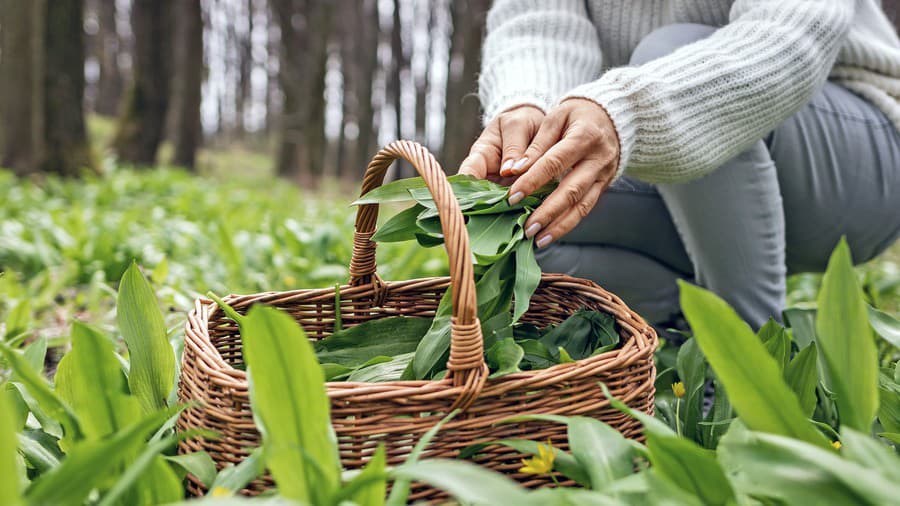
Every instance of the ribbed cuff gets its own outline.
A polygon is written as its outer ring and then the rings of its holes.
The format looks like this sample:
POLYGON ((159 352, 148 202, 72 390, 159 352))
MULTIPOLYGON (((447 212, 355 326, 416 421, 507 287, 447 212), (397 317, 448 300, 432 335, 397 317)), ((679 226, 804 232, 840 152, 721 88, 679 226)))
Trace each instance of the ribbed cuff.
POLYGON ((515 107, 525 105, 531 105, 537 107, 546 113, 551 107, 555 99, 546 93, 534 90, 520 90, 503 95, 496 100, 492 101, 482 117, 483 125, 486 125, 502 112, 515 107))
POLYGON ((635 146, 636 139, 635 117, 626 93, 613 84, 606 83, 604 77, 599 80, 584 84, 574 88, 560 98, 560 102, 572 98, 584 98, 593 101, 605 109, 616 130, 619 142, 619 162, 615 178, 620 177, 626 170, 635 146))

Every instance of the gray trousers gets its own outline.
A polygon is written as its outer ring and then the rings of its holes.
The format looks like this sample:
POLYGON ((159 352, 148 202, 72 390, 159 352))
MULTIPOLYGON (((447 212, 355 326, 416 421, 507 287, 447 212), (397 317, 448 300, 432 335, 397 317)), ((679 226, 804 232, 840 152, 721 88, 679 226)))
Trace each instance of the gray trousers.
MULTIPOLYGON (((684 183, 655 186, 624 177, 612 185, 586 220, 558 243, 538 252, 538 261, 546 272, 562 272, 594 281, 623 298, 627 304, 652 323, 665 322, 679 313, 677 278, 688 279, 710 289, 730 303, 755 329, 771 317, 778 319, 784 305, 787 273, 822 271, 840 236, 846 236, 856 263, 867 261, 891 245, 900 233, 900 134, 877 108, 833 82, 827 82, 811 102, 746 151, 704 177, 684 183)), ((682 24, 663 27, 644 37, 632 55, 631 64, 642 64, 711 34, 715 28, 699 25, 682 24)))

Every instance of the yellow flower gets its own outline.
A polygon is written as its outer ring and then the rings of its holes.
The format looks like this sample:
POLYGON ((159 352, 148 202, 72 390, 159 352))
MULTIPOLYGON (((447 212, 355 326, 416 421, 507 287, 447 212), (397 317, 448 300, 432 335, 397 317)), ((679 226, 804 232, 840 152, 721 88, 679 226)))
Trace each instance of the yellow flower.
POLYGON ((838 450, 842 448, 842 443, 839 441, 833 441, 832 444, 833 447, 838 450))
POLYGON ((296 278, 294 276, 290 275, 285 275, 283 278, 283 284, 289 287, 293 286, 296 282, 296 278))
POLYGON ((684 384, 681 382, 677 382, 671 385, 672 390, 676 398, 682 398, 685 396, 686 392, 684 384))
POLYGON ((212 497, 230 497, 233 495, 232 491, 225 487, 217 486, 210 491, 209 495, 212 497))
POLYGON ((538 454, 529 459, 522 459, 523 467, 519 468, 519 472, 530 474, 542 475, 549 473, 553 470, 553 466, 555 458, 555 454, 549 438, 546 444, 538 443, 538 454))

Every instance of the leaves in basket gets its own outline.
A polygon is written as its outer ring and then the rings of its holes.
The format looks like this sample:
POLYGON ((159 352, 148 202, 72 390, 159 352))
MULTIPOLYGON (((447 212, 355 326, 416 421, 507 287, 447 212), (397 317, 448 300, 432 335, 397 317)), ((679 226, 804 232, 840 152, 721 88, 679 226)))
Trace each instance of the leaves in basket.
POLYGON ((407 317, 400 316, 375 319, 338 332, 315 343, 314 347, 321 363, 330 363, 352 368, 359 366, 377 357, 393 357, 414 351, 432 323, 429 318, 407 317))
POLYGON ((615 328, 615 320, 611 315, 582 309, 578 311, 561 323, 542 336, 540 340, 550 352, 555 359, 559 359, 558 348, 563 347, 575 361, 612 349, 619 343, 619 336, 615 328))
POLYGON ((519 365, 524 356, 524 349, 519 345, 510 337, 497 341, 486 353, 486 359, 491 371, 496 371, 489 377, 494 378, 521 371, 519 365))
POLYGON ((418 215, 425 209, 421 206, 417 205, 400 212, 391 218, 380 227, 371 238, 372 241, 381 242, 401 242, 415 239, 418 215))

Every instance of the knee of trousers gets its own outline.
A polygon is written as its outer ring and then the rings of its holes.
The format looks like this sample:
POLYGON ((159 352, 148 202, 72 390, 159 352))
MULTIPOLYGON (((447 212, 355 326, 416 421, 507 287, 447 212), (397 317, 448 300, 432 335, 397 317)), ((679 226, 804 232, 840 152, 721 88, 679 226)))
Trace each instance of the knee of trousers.
POLYGON ((716 31, 715 27, 700 24, 681 23, 662 26, 654 30, 642 38, 632 53, 630 60, 630 65, 640 65, 669 54, 681 47, 705 38, 709 36, 716 31))

